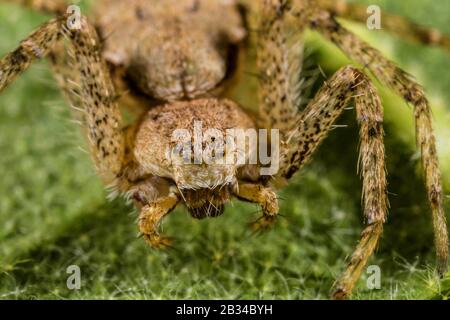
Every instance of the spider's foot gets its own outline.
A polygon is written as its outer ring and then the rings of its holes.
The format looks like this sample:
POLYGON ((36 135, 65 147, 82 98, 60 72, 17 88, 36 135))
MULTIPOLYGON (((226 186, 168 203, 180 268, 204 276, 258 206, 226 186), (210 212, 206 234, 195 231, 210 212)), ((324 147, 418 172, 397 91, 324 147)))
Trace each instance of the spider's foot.
POLYGON ((255 233, 268 230, 269 229, 275 224, 276 220, 276 216, 275 215, 269 216, 271 215, 263 215, 263 216, 259 218, 259 219, 252 223, 250 225, 251 230, 255 233))
POLYGON ((331 295, 331 299, 334 300, 345 300, 348 298, 349 292, 342 286, 338 286, 332 291, 331 295))
POLYGON ((159 249, 159 250, 171 248, 172 247, 173 239, 168 237, 163 237, 158 234, 145 234, 143 235, 144 239, 149 246, 155 249, 159 249))

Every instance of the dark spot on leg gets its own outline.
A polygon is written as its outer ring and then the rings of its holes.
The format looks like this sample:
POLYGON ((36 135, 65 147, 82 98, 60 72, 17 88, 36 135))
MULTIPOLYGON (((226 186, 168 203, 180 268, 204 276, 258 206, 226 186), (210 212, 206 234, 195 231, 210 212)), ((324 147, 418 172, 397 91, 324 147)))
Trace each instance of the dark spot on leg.
POLYGON ((292 168, 291 166, 286 174, 286 178, 289 179, 297 172, 299 168, 296 166, 292 166, 292 168))
POLYGON ((141 7, 139 6, 137 6, 135 10, 135 14, 138 20, 142 21, 146 18, 144 13, 141 7))

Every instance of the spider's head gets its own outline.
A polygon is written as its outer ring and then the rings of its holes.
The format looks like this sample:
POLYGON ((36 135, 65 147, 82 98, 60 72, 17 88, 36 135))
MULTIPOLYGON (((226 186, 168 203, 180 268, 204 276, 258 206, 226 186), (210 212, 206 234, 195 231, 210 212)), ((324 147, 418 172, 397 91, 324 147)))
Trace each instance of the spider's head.
POLYGON ((145 94, 154 98, 165 101, 171 101, 196 98, 217 87, 227 75, 233 53, 232 47, 244 38, 246 33, 239 13, 233 1, 201 1, 183 0, 175 9, 171 7, 165 9, 165 13, 158 14, 158 19, 148 20, 152 27, 147 29, 131 55, 128 73, 131 80, 145 94), (212 16, 214 14, 221 15, 216 17, 212 16))
POLYGON ((134 154, 137 162, 147 174, 165 178, 177 186, 187 207, 194 217, 200 218, 222 214, 224 204, 230 200, 240 176, 240 170, 248 160, 249 154, 256 151, 248 139, 243 139, 241 143, 233 144, 235 128, 243 130, 254 128, 253 120, 233 102, 229 100, 207 99, 200 99, 192 101, 180 101, 156 107, 145 116, 140 125, 135 142, 134 154))

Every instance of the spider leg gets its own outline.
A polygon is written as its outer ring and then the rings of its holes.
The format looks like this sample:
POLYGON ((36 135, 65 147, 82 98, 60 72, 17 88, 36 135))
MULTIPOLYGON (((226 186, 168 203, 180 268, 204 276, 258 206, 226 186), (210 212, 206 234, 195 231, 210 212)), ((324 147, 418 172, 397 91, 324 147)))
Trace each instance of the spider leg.
POLYGON ((358 169, 363 177, 363 198, 364 214, 367 225, 361 235, 361 239, 351 258, 346 270, 337 282, 333 294, 333 298, 344 298, 350 294, 370 256, 374 252, 382 232, 387 212, 385 157, 385 152, 383 140, 384 133, 382 125, 383 121, 383 111, 378 93, 368 77, 355 67, 348 66, 339 70, 319 91, 303 112, 296 118, 297 124, 292 129, 285 147, 281 154, 279 174, 287 180, 304 165, 311 157, 313 153, 331 130, 333 124, 352 98, 354 98, 357 112, 357 118, 360 128, 360 163, 358 169))
POLYGON ((61 14, 65 13, 69 5, 65 0, 1 0, 0 3, 9 3, 21 5, 32 9, 37 11, 41 11, 45 13, 56 14, 61 14))
MULTIPOLYGON (((335 286, 334 298, 343 298, 351 292, 369 258, 375 249, 381 235, 387 211, 386 182, 382 121, 383 117, 381 102, 375 89, 366 75, 356 68, 349 66, 336 73, 330 81, 325 84, 315 97, 300 114, 296 105, 299 99, 298 92, 301 82, 296 76, 300 74, 301 66, 290 58, 296 54, 284 51, 290 48, 284 35, 284 28, 291 23, 289 16, 283 13, 283 9, 287 9, 285 1, 265 2, 262 13, 262 29, 258 54, 258 65, 263 75, 261 79, 260 108, 266 127, 280 129, 281 142, 280 169, 275 178, 288 179, 304 165, 330 130, 334 121, 342 112, 351 98, 355 97, 361 136, 360 159, 360 167, 363 178, 363 201, 365 218, 368 224, 361 235, 361 240, 352 257, 345 272, 335 286)), ((303 31, 300 25, 299 34, 303 31)))
POLYGON ((261 118, 260 126, 264 128, 270 129, 274 128, 280 130, 281 134, 290 128, 297 112, 302 94, 302 79, 301 77, 303 52, 302 30, 298 30, 297 36, 293 37, 288 36, 293 33, 288 30, 288 24, 284 17, 279 15, 280 11, 277 4, 265 1, 261 11, 261 14, 257 47, 257 65, 260 73, 259 108, 259 114, 261 118))
POLYGON ((19 47, 4 57, 0 61, 0 92, 11 83, 18 75, 29 67, 33 61, 43 58, 48 54, 61 37, 60 29, 65 18, 59 17, 51 20, 41 26, 24 40, 21 42, 19 47))
MULTIPOLYGON (((412 104, 414 108, 416 127, 416 136, 417 144, 421 151, 426 190, 432 213, 434 230, 438 273, 442 278, 448 267, 448 236, 445 213, 443 207, 443 192, 435 139, 432 124, 432 114, 430 106, 423 89, 408 73, 397 67, 394 63, 383 57, 381 53, 344 28, 327 12, 319 10, 310 14, 306 18, 311 28, 316 30, 334 43, 346 54, 352 59, 361 64, 375 75, 381 82, 386 84, 398 94, 404 98, 406 102, 412 104)), ((293 15, 302 16, 302 12, 293 15)))
POLYGON ((258 53, 258 64, 261 74, 260 110, 265 128, 280 128, 282 141, 281 149, 285 151, 280 160, 281 170, 276 177, 290 177, 299 170, 331 128, 331 124, 338 115, 348 99, 354 94, 358 112, 361 140, 360 165, 363 177, 363 201, 368 225, 362 234, 362 239, 351 259, 349 266, 335 286, 334 298, 342 298, 349 294, 368 259, 375 248, 383 228, 387 207, 382 121, 382 111, 379 98, 373 85, 361 71, 351 67, 342 70, 323 88, 299 117, 295 111, 296 101, 302 96, 295 93, 301 86, 302 80, 298 78, 302 67, 289 57, 296 52, 288 43, 284 33, 295 28, 300 42, 303 31, 307 28, 315 29, 337 45, 351 58, 360 63, 380 80, 388 85, 415 107, 416 128, 417 142, 421 150, 425 182, 432 211, 438 266, 438 273, 442 276, 447 269, 448 249, 448 237, 444 210, 442 189, 430 108, 422 87, 413 80, 411 76, 383 57, 377 50, 372 48, 338 24, 329 12, 318 7, 316 1, 308 0, 272 0, 263 2, 261 13, 260 43, 258 53), (289 148, 291 144, 298 148, 289 148))
POLYGON ((70 31, 65 28, 68 16, 64 15, 51 20, 40 27, 21 43, 17 49, 3 57, 0 61, 0 92, 8 86, 20 73, 24 71, 36 60, 47 56, 64 34, 69 40, 76 58, 72 66, 79 75, 80 82, 79 87, 81 106, 84 113, 84 126, 87 132, 89 146, 99 174, 106 184, 116 183, 122 172, 124 155, 124 139, 122 129, 122 118, 117 104, 115 100, 115 91, 105 63, 99 51, 99 41, 95 30, 83 16, 81 20, 81 29, 70 31))
POLYGON ((240 199, 246 201, 259 204, 261 207, 263 212, 263 216, 255 222, 251 224, 251 228, 255 231, 265 230, 272 226, 275 221, 279 211, 278 200, 275 192, 271 189, 262 185, 258 184, 245 183, 241 183, 235 191, 235 195, 240 199))
POLYGON ((175 209, 180 200, 176 192, 172 191, 166 196, 160 197, 142 207, 139 218, 139 230, 148 244, 152 247, 160 249, 170 246, 171 242, 170 238, 162 237, 157 230, 163 218, 175 209))
MULTIPOLYGON (((411 21, 404 17, 384 12, 382 14, 382 29, 391 32, 404 39, 428 45, 439 46, 450 52, 450 37, 444 34, 437 29, 425 27, 411 21)), ((367 12, 367 6, 348 2, 344 0, 318 0, 321 6, 337 16, 354 20, 365 24, 369 16, 367 12)))
POLYGON ((48 58, 51 64, 54 76, 58 84, 58 86, 63 93, 72 110, 72 116, 79 122, 83 123, 83 116, 84 114, 82 98, 81 80, 80 73, 72 66, 76 64, 76 59, 72 47, 67 45, 63 41, 59 41, 53 48, 48 55, 48 58))

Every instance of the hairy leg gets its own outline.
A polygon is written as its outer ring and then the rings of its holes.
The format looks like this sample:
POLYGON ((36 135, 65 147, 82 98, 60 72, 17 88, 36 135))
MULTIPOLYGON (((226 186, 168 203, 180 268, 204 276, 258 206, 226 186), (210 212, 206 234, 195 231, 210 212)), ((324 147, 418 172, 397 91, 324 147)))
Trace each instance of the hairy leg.
MULTIPOLYGON (((404 39, 421 43, 428 45, 440 46, 446 50, 450 51, 450 37, 435 29, 425 27, 411 21, 404 17, 384 12, 382 14, 382 29, 397 35, 404 39)), ((319 4, 333 14, 341 17, 365 23, 369 17, 369 13, 367 11, 368 6, 353 3, 343 0, 319 0, 319 4)))
MULTIPOLYGON (((80 76, 78 71, 72 67, 76 61, 72 47, 64 44, 63 41, 59 41, 51 47, 48 57, 52 65, 54 75, 58 83, 60 89, 64 92, 65 96, 72 108, 78 111, 82 104, 81 99, 80 76)), ((0 0, 0 3, 13 3, 19 5, 38 11, 60 15, 65 13, 69 5, 66 0, 0 0)), ((79 114, 78 112, 73 115, 79 119, 79 114)))
POLYGON ((73 111, 72 114, 74 119, 82 123, 83 121, 84 110, 82 109, 83 105, 81 96, 82 92, 80 74, 77 70, 72 67, 76 64, 75 55, 71 46, 67 45, 62 41, 59 41, 54 47, 48 55, 49 60, 51 64, 54 76, 58 84, 59 89, 63 92, 66 100, 69 104, 73 111))
POLYGON ((5 3, 11 3, 25 6, 30 8, 34 10, 41 11, 47 13, 58 14, 62 14, 66 12, 68 5, 65 0, 1 0, 0 3, 4 2, 5 3))
POLYGON ((275 192, 271 189, 259 184, 243 183, 239 184, 238 188, 235 192, 236 197, 242 200, 247 201, 258 204, 261 206, 263 212, 263 216, 251 225, 252 229, 255 231, 263 230, 269 228, 275 221, 279 211, 278 200, 275 192))
MULTIPOLYGON (((290 179, 312 155, 314 151, 330 130, 334 121, 341 113, 351 98, 355 96, 360 124, 361 146, 360 155, 363 185, 364 214, 368 224, 362 234, 360 242, 352 257, 346 270, 335 286, 333 297, 343 298, 349 295, 369 258, 375 249, 382 231, 387 209, 385 168, 382 121, 383 115, 381 104, 377 93, 372 84, 362 72, 352 67, 347 67, 339 71, 319 92, 299 116, 295 103, 298 98, 294 91, 300 89, 295 75, 299 75, 302 67, 290 61, 290 54, 286 52, 287 47, 283 29, 292 24, 299 25, 297 32, 301 33, 309 24, 299 24, 297 16, 288 14, 289 1, 266 1, 263 10, 263 19, 258 58, 261 74, 261 88, 260 111, 266 127, 280 129, 281 137, 281 147, 280 170, 275 178, 290 179)), ((304 0, 301 14, 306 14, 312 7, 304 0)))
POLYGON ((297 35, 292 38, 292 27, 289 31, 289 25, 285 16, 281 16, 279 8, 276 2, 272 1, 264 1, 261 12, 258 30, 257 59, 257 65, 259 72, 259 112, 262 122, 259 126, 269 129, 273 128, 280 130, 282 135, 291 125, 295 115, 298 111, 302 96, 303 91, 304 79, 302 76, 302 59, 304 54, 302 36, 302 29, 298 31, 297 35))
POLYGON ((158 248, 163 248, 168 246, 171 244, 171 240, 160 235, 158 231, 158 228, 163 218, 175 209, 180 200, 176 192, 173 190, 166 196, 160 197, 142 207, 139 219, 139 229, 145 240, 151 247, 158 248))
POLYGON ((24 40, 21 42, 19 47, 4 57, 0 61, 0 92, 6 87, 18 76, 30 66, 33 62, 46 56, 60 39, 61 35, 60 31, 65 19, 64 17, 58 17, 44 24, 24 40))
POLYGON ((377 77, 383 83, 387 85, 414 107, 416 126, 416 136, 417 144, 421 151, 423 168, 428 198, 432 212, 437 260, 438 273, 442 278, 448 267, 448 234, 445 213, 443 207, 443 190, 441 182, 441 176, 437 154, 435 138, 432 125, 432 114, 430 106, 423 89, 408 73, 397 67, 394 63, 383 57, 379 51, 371 47, 343 27, 325 11, 317 11, 307 17, 310 26, 333 42, 352 59, 360 63, 377 77))
POLYGON ((84 126, 86 131, 91 152, 99 174, 106 184, 116 183, 116 179, 120 178, 123 167, 124 153, 124 139, 122 129, 122 118, 117 104, 115 100, 115 92, 105 63, 99 51, 99 41, 95 29, 89 24, 85 18, 81 19, 80 29, 71 31, 66 29, 68 16, 60 16, 44 24, 23 41, 19 47, 0 60, 0 92, 8 86, 19 74, 27 69, 35 60, 45 57, 55 46, 64 34, 69 40, 76 58, 73 68, 78 71, 80 82, 80 100, 82 104, 81 108, 84 116, 84 126))
POLYGON ((354 98, 357 112, 357 118, 360 128, 360 141, 359 170, 363 179, 363 196, 364 215, 367 225, 362 233, 360 242, 352 256, 346 270, 336 283, 332 298, 342 299, 350 294, 370 256, 374 252, 382 232, 387 212, 385 160, 385 151, 383 141, 384 132, 382 127, 383 119, 383 112, 379 96, 369 78, 359 70, 351 66, 347 66, 338 71, 321 89, 298 118, 296 127, 293 127, 289 135, 289 140, 286 145, 290 146, 282 151, 280 176, 288 179, 304 165, 311 157, 313 153, 328 134, 333 124, 352 98, 354 98))

